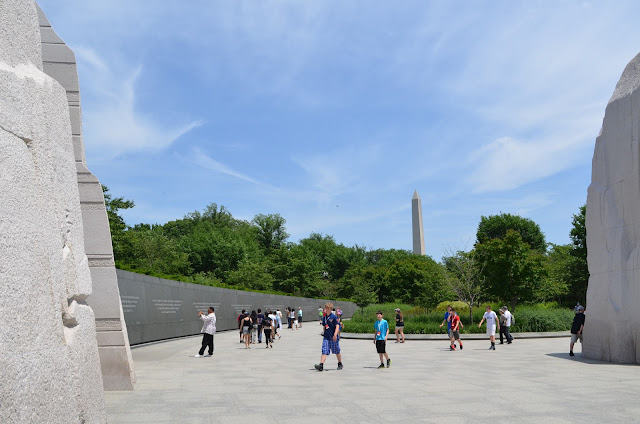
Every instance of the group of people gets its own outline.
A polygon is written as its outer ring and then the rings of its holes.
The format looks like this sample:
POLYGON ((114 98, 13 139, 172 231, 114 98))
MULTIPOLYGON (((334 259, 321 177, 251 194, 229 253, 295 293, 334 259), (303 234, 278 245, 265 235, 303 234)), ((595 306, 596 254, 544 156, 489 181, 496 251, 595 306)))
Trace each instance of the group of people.
MULTIPOLYGON (((247 310, 242 310, 237 319, 240 338, 240 343, 244 343, 246 349, 250 349, 252 344, 261 343, 264 337, 266 348, 273 348, 273 343, 276 337, 281 338, 282 320, 282 313, 279 308, 274 311, 270 309, 263 313, 261 309, 251 311, 251 313, 247 310)), ((289 322, 289 328, 292 328, 292 324, 290 312, 296 312, 291 308, 287 308, 287 319, 289 322)))
MULTIPOLYGON (((512 324, 515 323, 515 318, 505 305, 499 310, 500 319, 488 304, 482 319, 477 327, 481 328, 483 323, 486 321, 486 333, 489 337, 491 345, 488 350, 495 350, 495 340, 496 328, 499 332, 500 344, 504 344, 504 340, 506 339, 507 344, 511 344, 513 340, 509 330, 512 324)), ((456 351, 456 341, 461 351, 464 347, 460 338, 460 329, 464 327, 454 307, 447 305, 447 309, 444 315, 443 321, 440 325, 441 328, 446 322, 447 326, 447 331, 450 341, 450 351, 456 351)))
MULTIPOLYGON (((240 334, 240 342, 245 344, 245 348, 251 348, 250 344, 262 343, 262 334, 264 333, 266 348, 272 348, 275 336, 281 337, 279 331, 282 327, 282 313, 279 308, 275 311, 269 310, 264 313, 260 310, 250 312, 243 310, 238 317, 238 327, 240 334)), ((338 361, 338 370, 343 369, 340 345, 340 334, 344 325, 341 316, 343 311, 334 309, 332 303, 327 303, 319 309, 319 317, 323 330, 322 350, 320 363, 314 366, 319 371, 323 371, 325 361, 330 354, 335 354, 338 361)), ((486 321, 486 331, 491 343, 489 350, 495 350, 495 342, 496 328, 499 332, 500 344, 510 344, 514 341, 509 330, 515 322, 514 316, 505 305, 499 310, 500 318, 487 304, 486 311, 477 327, 481 328, 486 321)), ((374 342, 380 361, 378 368, 389 368, 392 363, 386 350, 386 344, 389 334, 389 324, 383 317, 383 311, 377 311, 377 319, 374 324, 374 342)), ((216 318, 213 307, 209 307, 207 313, 198 310, 198 314, 203 323, 202 332, 203 336, 201 349, 195 357, 209 357, 213 354, 214 346, 213 340, 216 329, 216 318), (208 347, 208 355, 204 354, 208 347)), ((463 350, 463 344, 460 338, 460 329, 464 327, 454 307, 448 304, 441 327, 447 324, 447 331, 450 341, 450 350, 455 352, 457 341, 459 349, 463 350)), ((570 356, 574 356, 573 348, 578 339, 582 344, 582 335, 585 319, 583 306, 578 304, 575 309, 576 314, 571 329, 570 356)), ((302 326, 302 308, 295 309, 290 307, 286 309, 289 328, 294 329, 302 326)), ((400 309, 396 307, 396 343, 404 343, 404 317, 400 309)))

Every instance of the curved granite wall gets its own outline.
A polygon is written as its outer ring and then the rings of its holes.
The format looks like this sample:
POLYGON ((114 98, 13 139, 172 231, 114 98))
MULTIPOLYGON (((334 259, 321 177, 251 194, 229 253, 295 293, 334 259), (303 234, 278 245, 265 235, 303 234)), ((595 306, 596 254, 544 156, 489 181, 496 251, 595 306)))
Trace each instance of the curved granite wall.
POLYGON ((206 310, 210 305, 215 308, 217 319, 217 331, 237 329, 237 317, 242 309, 255 310, 269 308, 280 308, 283 313, 286 307, 303 307, 303 321, 315 321, 318 317, 317 308, 329 301, 342 308, 344 318, 350 318, 356 309, 355 303, 348 302, 275 295, 205 286, 162 279, 117 269, 118 282, 129 338, 130 345, 200 333, 202 322, 197 315, 197 310, 206 310))

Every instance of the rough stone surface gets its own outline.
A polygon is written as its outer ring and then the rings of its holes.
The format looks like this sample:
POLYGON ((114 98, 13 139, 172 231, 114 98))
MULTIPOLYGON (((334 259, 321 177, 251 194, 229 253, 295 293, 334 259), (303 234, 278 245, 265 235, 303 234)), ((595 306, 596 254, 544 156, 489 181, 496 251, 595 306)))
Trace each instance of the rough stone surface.
POLYGON ((425 246, 423 224, 421 200, 416 189, 412 198, 412 222, 413 244, 413 253, 417 255, 426 255, 425 246))
POLYGON ((102 423, 106 420, 93 310, 85 302, 91 291, 91 277, 84 249, 84 238, 66 93, 59 83, 43 72, 37 11, 33 0, 2 0, 0 4, 0 140, 0 368, 0 423, 72 423, 77 422, 102 423))
POLYGON ((73 152, 75 159, 84 233, 85 250, 93 283, 93 293, 86 301, 94 311, 97 321, 98 341, 104 386, 104 390, 133 390, 135 379, 134 367, 125 326, 116 276, 109 226, 101 184, 87 167, 82 133, 79 85, 76 62, 74 53, 57 35, 42 10, 38 7, 42 53, 43 68, 44 72, 59 82, 65 90, 69 108, 71 130, 73 137, 73 152), (99 321, 118 321, 123 324, 106 328, 99 321))
POLYGON ((584 357, 620 363, 640 363, 640 255, 640 157, 639 144, 640 110, 640 55, 637 55, 626 67, 607 106, 600 134, 597 138, 593 160, 592 181, 588 191, 586 219, 589 270, 590 274, 587 296, 587 313, 584 334, 584 357))

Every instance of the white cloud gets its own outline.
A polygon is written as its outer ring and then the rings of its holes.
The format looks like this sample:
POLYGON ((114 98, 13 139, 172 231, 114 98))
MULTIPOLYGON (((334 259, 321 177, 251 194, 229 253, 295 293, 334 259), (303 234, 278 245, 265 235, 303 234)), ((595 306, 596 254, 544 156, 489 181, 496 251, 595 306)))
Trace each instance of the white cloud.
POLYGON ((91 149, 101 157, 114 158, 125 153, 142 151, 153 152, 163 151, 188 132, 204 124, 203 120, 195 120, 182 125, 174 125, 163 123, 159 119, 139 109, 136 104, 136 83, 143 74, 143 67, 139 66, 128 73, 118 73, 106 65, 104 60, 92 49, 81 47, 76 49, 79 65, 87 65, 86 79, 90 79, 87 92, 83 91, 83 99, 88 98, 92 100, 83 103, 83 130, 86 143, 90 145, 91 149))
POLYGON ((190 159, 193 163, 203 168, 235 178, 253 184, 263 186, 264 184, 247 175, 237 171, 226 165, 212 158, 200 149, 198 148, 194 148, 190 159))

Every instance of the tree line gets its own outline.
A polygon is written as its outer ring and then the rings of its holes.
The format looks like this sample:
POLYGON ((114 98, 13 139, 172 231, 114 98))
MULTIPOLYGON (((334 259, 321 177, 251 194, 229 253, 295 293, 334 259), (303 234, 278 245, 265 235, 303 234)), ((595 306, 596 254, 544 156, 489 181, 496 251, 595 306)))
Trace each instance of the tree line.
POLYGON ((212 203, 201 212, 195 211, 182 218, 162 224, 139 224, 128 227, 118 211, 135 207, 134 201, 111 195, 107 187, 103 186, 117 268, 200 284, 301 296, 350 299, 361 305, 399 301, 431 309, 444 300, 460 300, 474 307, 485 301, 507 301, 514 310, 518 303, 543 302, 556 302, 567 305, 585 301, 587 284, 585 206, 574 216, 569 245, 548 244, 539 226, 530 219, 508 214, 481 217, 474 246, 468 251, 451 252, 439 262, 428 256, 417 256, 407 250, 387 249, 367 249, 361 246, 344 246, 329 235, 314 233, 296 243, 288 241, 285 218, 277 214, 258 214, 250 221, 236 219, 225 207, 212 203))

